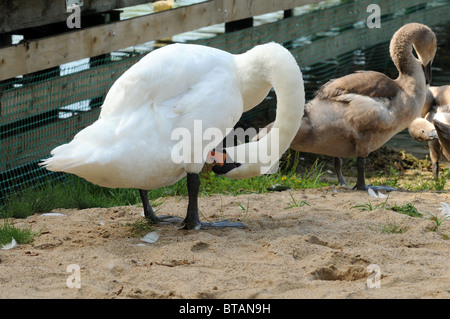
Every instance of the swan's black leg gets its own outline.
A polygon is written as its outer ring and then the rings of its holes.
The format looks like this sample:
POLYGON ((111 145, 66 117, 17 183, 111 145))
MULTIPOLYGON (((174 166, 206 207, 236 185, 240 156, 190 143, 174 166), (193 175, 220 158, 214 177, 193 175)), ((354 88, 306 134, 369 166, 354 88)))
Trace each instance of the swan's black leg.
POLYGON ((356 161, 357 167, 357 180, 356 189, 359 190, 366 190, 365 181, 365 177, 364 173, 365 167, 365 158, 363 157, 357 157, 357 163, 356 161))
POLYGON ((143 202, 144 214, 145 217, 150 224, 162 223, 172 223, 179 224, 184 220, 180 217, 170 216, 157 216, 154 211, 152 207, 148 198, 148 191, 139 189, 139 191, 142 202, 143 202))
POLYGON ((188 173, 187 176, 188 203, 187 215, 184 221, 185 225, 184 228, 189 229, 200 229, 201 223, 199 218, 198 205, 198 195, 200 183, 199 175, 194 173, 188 173))
POLYGON ((186 217, 184 221, 184 229, 194 229, 223 228, 229 227, 240 228, 245 228, 245 224, 238 222, 234 223, 226 221, 227 220, 216 222, 208 223, 200 221, 198 207, 198 195, 200 184, 199 174, 193 173, 187 173, 187 186, 189 199, 187 213, 186 217))
POLYGON ((194 173, 189 173, 187 176, 188 202, 188 206, 186 218, 184 220, 180 217, 168 216, 157 216, 154 211, 148 199, 148 191, 144 190, 139 190, 140 196, 143 203, 144 215, 149 223, 170 223, 177 224, 184 223, 184 229, 200 229, 233 227, 238 228, 245 228, 244 224, 238 222, 234 223, 226 221, 227 220, 217 222, 207 223, 200 221, 198 209, 198 195, 200 183, 199 175, 194 173))
POLYGON ((139 189, 139 191, 142 202, 143 202, 144 214, 145 217, 149 223, 157 223, 159 220, 154 211, 149 201, 148 196, 148 191, 139 189))
POLYGON ((342 159, 339 157, 334 157, 334 165, 337 176, 339 182, 339 186, 347 186, 347 184, 341 170, 342 164, 342 159))

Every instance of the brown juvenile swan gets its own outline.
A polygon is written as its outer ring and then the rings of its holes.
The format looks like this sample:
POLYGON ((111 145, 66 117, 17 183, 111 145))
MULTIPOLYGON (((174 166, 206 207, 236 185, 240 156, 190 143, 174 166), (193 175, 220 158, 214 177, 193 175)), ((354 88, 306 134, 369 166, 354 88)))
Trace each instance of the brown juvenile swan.
POLYGON ((427 141, 429 146, 430 158, 433 164, 432 169, 435 180, 439 179, 439 162, 443 154, 447 160, 450 160, 450 85, 445 86, 437 87, 430 87, 427 93, 427 98, 424 105, 422 114, 423 118, 419 118, 413 121, 409 127, 409 131, 412 137, 421 142, 427 141))
POLYGON ((356 189, 361 190, 366 189, 364 174, 365 160, 369 153, 379 148, 396 134, 406 128, 415 118, 419 117, 424 104, 427 84, 431 79, 431 63, 436 53, 436 36, 430 28, 422 24, 416 23, 411 23, 403 26, 394 34, 390 44, 390 55, 399 72, 398 78, 394 80, 381 73, 373 71, 359 71, 337 79, 331 80, 319 89, 314 99, 306 104, 300 128, 290 147, 295 150, 310 153, 321 154, 335 157, 335 167, 340 185, 347 185, 341 171, 341 158, 357 157, 357 180, 356 189), (413 47, 417 53, 418 59, 413 56, 413 47))

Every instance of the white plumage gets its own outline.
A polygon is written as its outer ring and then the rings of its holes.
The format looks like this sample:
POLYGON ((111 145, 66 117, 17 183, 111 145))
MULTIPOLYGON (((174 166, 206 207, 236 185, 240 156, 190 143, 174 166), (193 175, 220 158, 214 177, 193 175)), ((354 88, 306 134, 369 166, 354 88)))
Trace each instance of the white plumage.
POLYGON ((171 139, 171 132, 178 127, 192 129, 193 119, 202 119, 203 126, 216 127, 224 131, 228 127, 232 127, 238 120, 242 112, 242 100, 233 67, 231 55, 222 51, 196 46, 173 45, 154 51, 124 73, 112 86, 106 97, 98 120, 77 134, 71 143, 56 147, 52 152, 53 156, 44 162, 47 169, 73 173, 101 186, 128 188, 151 189, 173 184, 190 172, 199 171, 198 166, 203 164, 188 164, 178 165, 171 160, 171 149, 177 141, 171 139))
MULTIPOLYGON (((72 173, 101 186, 113 188, 136 188, 142 190, 149 190, 172 184, 189 174, 198 174, 202 168, 206 158, 205 147, 213 148, 208 140, 192 144, 192 155, 199 151, 204 155, 201 161, 175 162, 171 156, 173 147, 178 141, 171 136, 175 129, 182 128, 195 135, 194 123, 200 120, 202 132, 210 128, 219 129, 224 137, 227 128, 233 128, 243 112, 259 104, 273 85, 279 99, 275 126, 280 128, 279 157, 288 147, 300 125, 300 118, 292 116, 303 112, 304 100, 303 82, 300 70, 293 56, 279 44, 269 43, 254 48, 243 54, 235 55, 216 49, 199 45, 177 44, 169 45, 151 52, 128 70, 113 84, 106 97, 98 120, 78 133, 71 142, 55 148, 43 163, 48 170, 72 173)), ((232 168, 224 175, 238 178, 258 175, 260 163, 241 163, 239 167, 232 168)), ((151 206, 145 209, 146 194, 143 198, 146 216, 155 219, 151 206)), ((196 203, 198 188, 190 196, 196 203)), ((198 182, 190 182, 188 177, 188 187, 198 182)), ((197 220, 195 228, 199 228, 197 220)))

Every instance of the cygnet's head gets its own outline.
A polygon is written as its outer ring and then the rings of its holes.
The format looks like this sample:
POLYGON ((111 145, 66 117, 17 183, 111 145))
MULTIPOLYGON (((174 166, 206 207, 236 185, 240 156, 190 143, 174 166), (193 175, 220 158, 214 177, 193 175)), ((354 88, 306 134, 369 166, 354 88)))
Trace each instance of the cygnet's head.
POLYGON ((417 118, 412 122, 408 128, 410 135, 415 139, 420 142, 426 142, 431 141, 437 138, 438 138, 436 130, 433 124, 425 119, 423 118, 417 118))

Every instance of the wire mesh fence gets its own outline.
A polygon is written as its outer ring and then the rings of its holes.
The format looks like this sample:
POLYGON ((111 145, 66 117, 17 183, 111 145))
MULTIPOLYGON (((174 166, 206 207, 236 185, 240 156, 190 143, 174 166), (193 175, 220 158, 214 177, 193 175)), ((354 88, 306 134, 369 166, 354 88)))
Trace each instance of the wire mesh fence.
MULTIPOLYGON (((116 79, 148 51, 117 54, 113 53, 84 60, 75 64, 25 75, 0 82, 0 201, 10 194, 30 185, 36 186, 53 179, 64 179, 64 174, 49 172, 38 166, 39 162, 50 155, 51 149, 72 139, 76 133, 96 120, 105 95, 116 79)), ((274 22, 206 39, 193 40, 188 42, 216 47, 234 53, 242 53, 257 44, 273 41, 281 43, 293 53, 303 71, 307 98, 311 98, 318 87, 330 79, 359 70, 366 69, 390 72, 389 41, 393 33, 402 25, 409 22, 419 22, 432 26, 445 23, 450 13, 450 1, 377 1, 383 10, 380 29, 371 29, 366 26, 368 0, 359 0, 326 7, 312 7, 306 12, 274 22)), ((261 127, 274 119, 275 96, 271 93, 261 105, 243 115, 237 126, 250 126, 261 127)), ((441 43, 447 40, 437 36, 441 43)), ((447 29, 442 27, 444 36, 447 29)))

